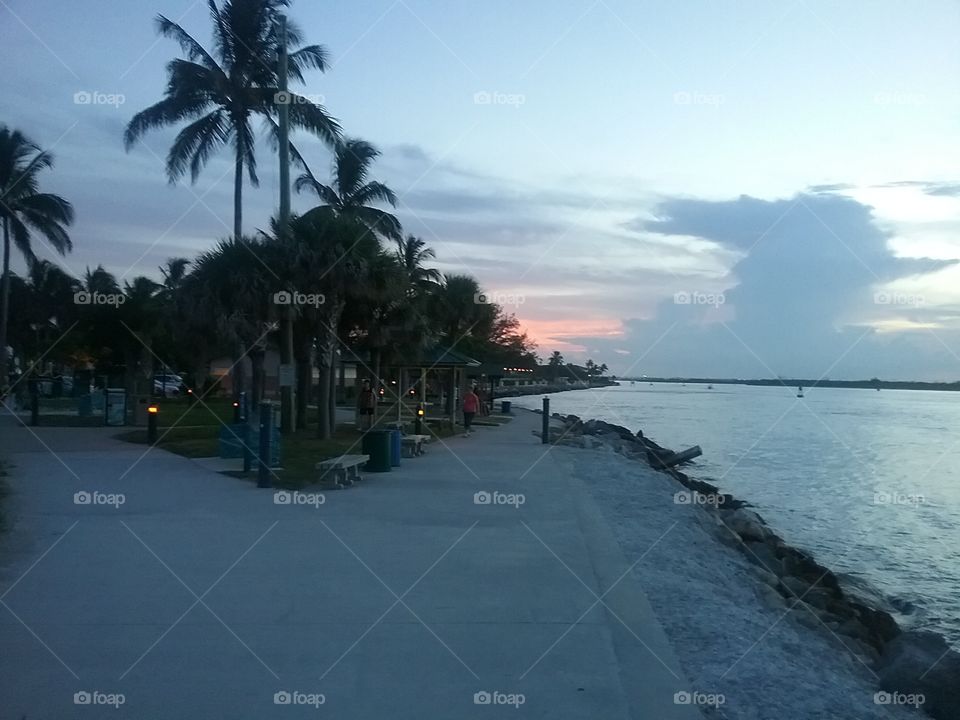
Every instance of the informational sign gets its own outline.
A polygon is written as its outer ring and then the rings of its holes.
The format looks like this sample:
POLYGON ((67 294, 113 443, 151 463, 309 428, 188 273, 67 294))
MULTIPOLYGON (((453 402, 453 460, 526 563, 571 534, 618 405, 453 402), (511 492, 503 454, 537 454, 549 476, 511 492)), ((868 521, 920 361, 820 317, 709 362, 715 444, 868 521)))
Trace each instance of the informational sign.
POLYGON ((280 364, 278 376, 279 380, 279 387, 293 387, 295 383, 295 366, 292 364, 280 364))

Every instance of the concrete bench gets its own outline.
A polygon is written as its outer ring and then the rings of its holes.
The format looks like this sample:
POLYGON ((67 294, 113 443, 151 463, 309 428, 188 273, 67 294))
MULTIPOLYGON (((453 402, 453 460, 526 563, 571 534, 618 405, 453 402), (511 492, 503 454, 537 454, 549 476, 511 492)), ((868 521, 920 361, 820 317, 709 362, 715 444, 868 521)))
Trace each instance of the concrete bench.
POLYGON ((430 435, 412 434, 401 437, 401 450, 404 457, 410 458, 424 454, 425 450, 422 446, 430 441, 430 435))
POLYGON ((336 489, 353 484, 361 480, 360 468, 369 460, 369 455, 346 455, 321 461, 316 464, 315 469, 320 470, 320 481, 323 486, 329 489, 336 489))

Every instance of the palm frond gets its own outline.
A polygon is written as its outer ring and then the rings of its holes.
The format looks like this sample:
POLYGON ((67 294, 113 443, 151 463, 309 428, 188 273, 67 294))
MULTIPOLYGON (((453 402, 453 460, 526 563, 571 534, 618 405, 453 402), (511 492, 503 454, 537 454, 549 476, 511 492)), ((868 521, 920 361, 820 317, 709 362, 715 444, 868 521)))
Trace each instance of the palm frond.
POLYGON ((190 60, 195 61, 201 61, 207 68, 220 70, 219 66, 210 54, 203 48, 201 44, 190 35, 177 23, 159 14, 155 20, 158 33, 165 37, 175 40, 190 60))
POLYGON ((351 198, 352 202, 359 205, 366 205, 376 202, 383 202, 388 204, 392 207, 396 207, 397 201, 397 197, 393 191, 383 183, 374 181, 368 183, 356 191, 351 198))
POLYGON ((212 154, 227 142, 231 132, 223 110, 218 109, 197 120, 181 130, 170 149, 167 158, 167 172, 169 181, 173 183, 185 174, 189 166, 192 181, 196 182, 201 168, 212 154))

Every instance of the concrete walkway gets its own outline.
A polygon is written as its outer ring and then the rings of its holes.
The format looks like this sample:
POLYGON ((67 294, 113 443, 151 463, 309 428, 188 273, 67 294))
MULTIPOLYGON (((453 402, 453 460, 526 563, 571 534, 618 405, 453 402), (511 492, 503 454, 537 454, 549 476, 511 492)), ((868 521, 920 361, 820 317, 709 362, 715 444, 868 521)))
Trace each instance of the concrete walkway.
POLYGON ((581 482, 573 477, 562 447, 548 453, 530 433, 540 419, 524 412, 508 426, 448 440, 388 474, 366 474, 363 484, 318 499, 299 495, 292 504, 275 504, 273 492, 205 469, 188 459, 111 440, 103 429, 38 429, 39 437, 0 418, 0 456, 12 462, 10 510, 15 523, 0 544, 0 718, 197 718, 334 717, 347 719, 508 718, 680 720, 701 717, 693 707, 674 703, 674 693, 691 689, 630 568, 641 558, 625 558, 581 482), (75 698, 95 704, 120 703, 119 709, 75 705, 75 698), (90 504, 75 504, 77 492, 91 493, 90 504))

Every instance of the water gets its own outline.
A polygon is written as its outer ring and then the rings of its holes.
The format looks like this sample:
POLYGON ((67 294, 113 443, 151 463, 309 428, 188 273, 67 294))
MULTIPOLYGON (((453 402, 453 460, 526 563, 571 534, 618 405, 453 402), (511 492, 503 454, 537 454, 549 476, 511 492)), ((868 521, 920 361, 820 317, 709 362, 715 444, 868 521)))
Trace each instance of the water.
MULTIPOLYGON (((551 412, 574 413, 583 419, 596 418, 642 431, 651 439, 674 450, 700 444, 704 455, 685 470, 692 476, 715 482, 721 489, 749 502, 791 544, 811 551, 820 562, 855 583, 881 590, 903 625, 942 632, 955 646, 960 644, 960 393, 919 391, 805 388, 805 399, 796 399, 796 388, 717 385, 650 384, 638 382, 634 385, 550 394, 551 412)), ((518 407, 540 408, 540 395, 512 399, 518 407)))

